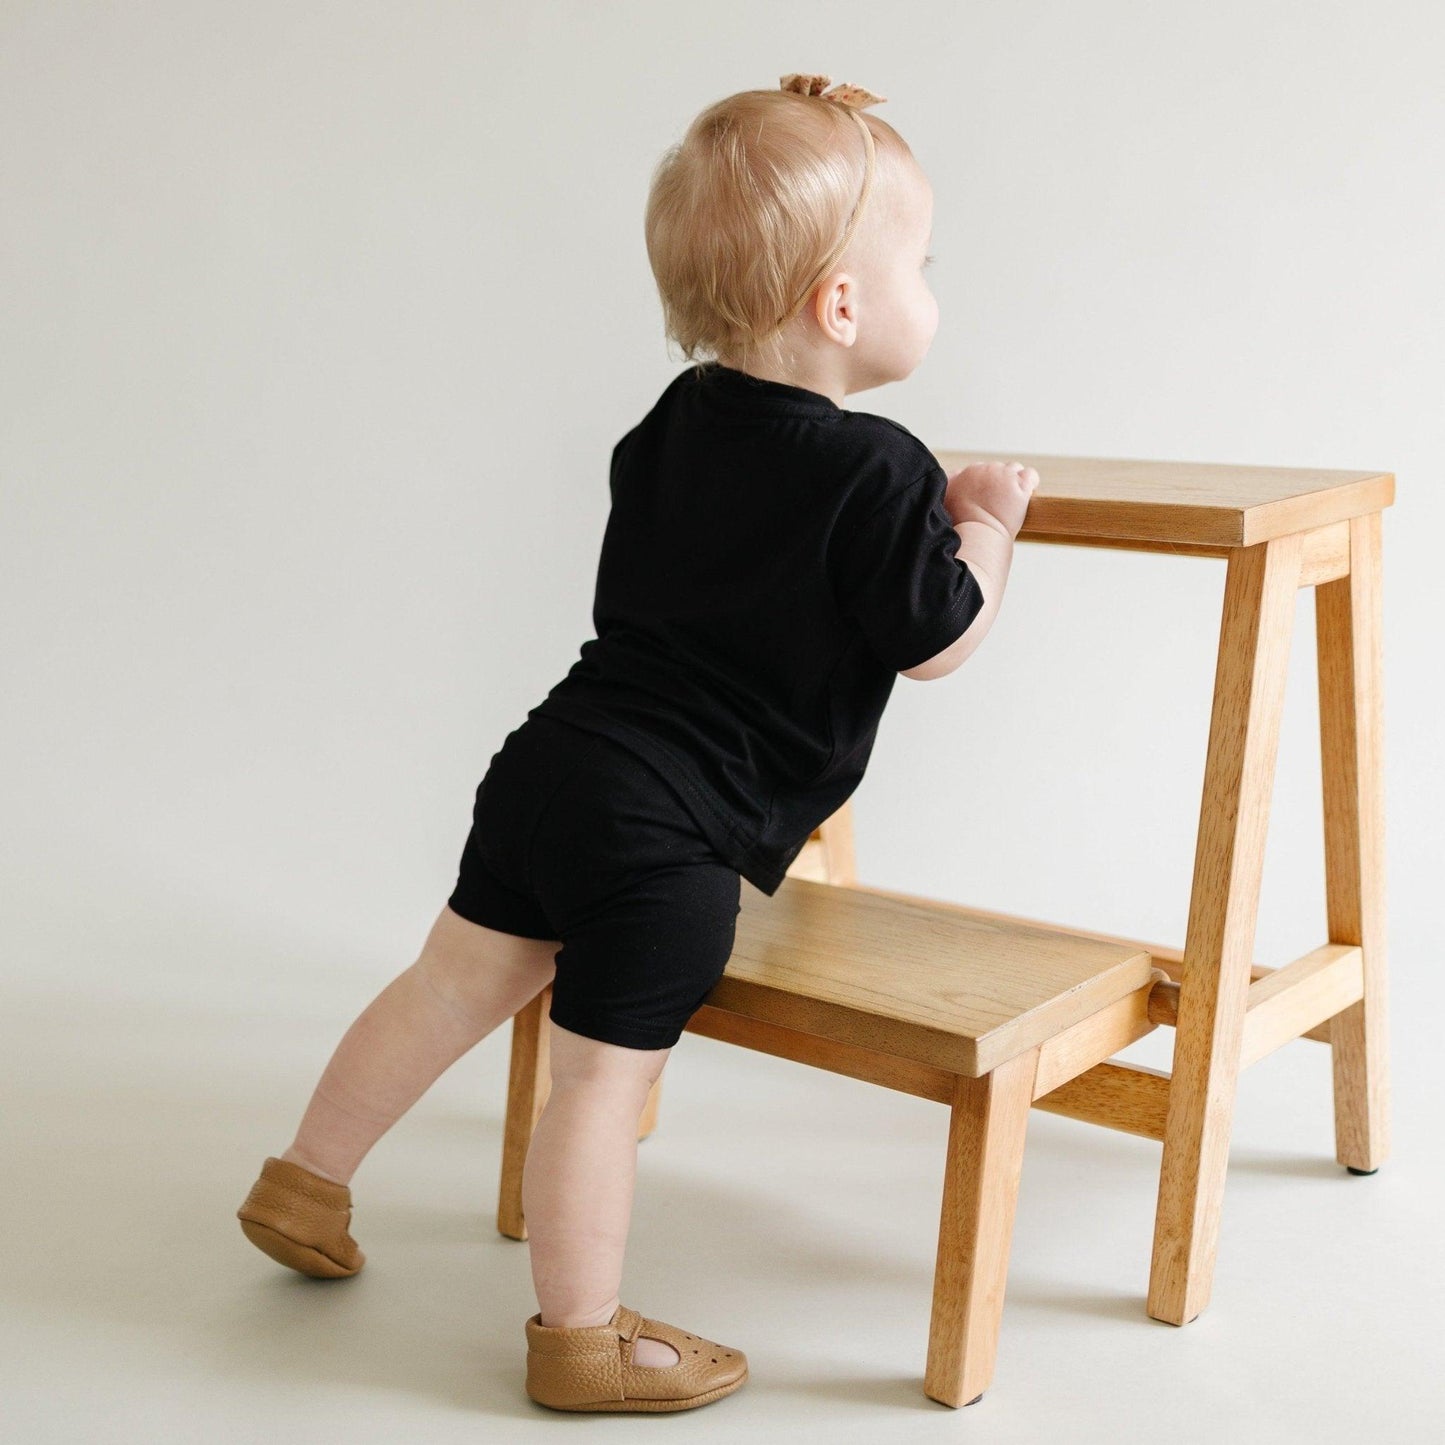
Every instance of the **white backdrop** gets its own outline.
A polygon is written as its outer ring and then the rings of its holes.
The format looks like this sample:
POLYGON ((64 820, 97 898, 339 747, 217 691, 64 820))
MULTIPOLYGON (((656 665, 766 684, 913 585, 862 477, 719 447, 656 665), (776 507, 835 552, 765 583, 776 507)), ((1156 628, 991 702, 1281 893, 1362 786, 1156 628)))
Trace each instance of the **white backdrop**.
MULTIPOLYGON (((367 957, 408 954, 449 889, 476 781, 499 742, 570 665, 587 636, 610 450, 681 364, 666 349, 640 228, 649 168, 703 103, 794 69, 822 69, 877 89, 935 185, 939 337, 912 379, 849 401, 898 418, 934 446, 1394 470, 1399 500, 1384 516, 1385 720, 1391 936, 1401 986, 1438 989, 1423 963, 1443 834, 1433 675, 1443 609, 1431 559, 1443 520, 1445 351, 1442 21, 1428 6, 911 6, 886 27, 868 6, 793 7, 733 7, 734 24, 666 6, 6 6, 0 61, 3 566, 6 924, 29 940, 9 966, 118 986, 104 949, 133 928, 191 929, 203 961, 243 928, 367 957)), ((864 879, 1159 940, 1183 938, 1225 563, 1022 545, 999 625, 967 668, 940 683, 899 682, 855 806, 864 879)), ((1324 939, 1312 596, 1301 592, 1259 924, 1260 957, 1280 961, 1324 939)))
MULTIPOLYGON (((789 7, 734 6, 728 26, 667 6, 39 6, 6 7, 0 75, 4 316, 1 332, 6 814, 6 917, 27 939, 9 967, 120 986, 107 954, 130 929, 194 930, 199 969, 242 927, 335 950, 400 959, 449 891, 477 778, 501 740, 572 663, 585 636, 607 500, 607 453, 673 375, 641 236, 649 168, 702 104, 793 69, 825 69, 880 91, 935 187, 939 338, 912 380, 849 400, 899 419, 933 446, 1394 470, 1398 499, 1384 519, 1387 842, 1393 946, 1400 971, 1423 956, 1441 847, 1441 779, 1431 674, 1443 614, 1434 564, 1445 431, 1443 24, 1431 7, 1261 6, 910 6, 888 27, 867 6, 789 7)), ((1022 545, 998 627, 966 668, 940 683, 899 682, 855 810, 865 880, 1157 939, 1183 938, 1225 562, 1022 545)), ((1301 591, 1260 915, 1260 957, 1283 960, 1324 939, 1311 593, 1301 591)))
MULTIPOLYGON (((302 1012, 311 1062, 376 988, 410 962, 453 881, 478 777, 503 738, 570 665, 587 636, 611 449, 683 363, 667 353, 641 229, 650 168, 703 104, 800 69, 875 89, 933 181, 940 334, 912 379, 848 403, 895 417, 934 446, 1394 471, 1398 501, 1384 516, 1386 812, 1397 1133, 1434 1106, 1442 787, 1438 736, 1445 415, 1444 20, 1433 4, 858 4, 223 4, 11 4, 0 12, 0 620, 4 635, 2 964, 12 1000, 67 995, 218 1010, 217 1045, 242 1054, 247 1021, 302 1012)), ((855 809, 862 880, 1162 942, 1183 942, 1224 575, 1223 561, 1021 545, 1001 619, 974 660, 940 683, 899 682, 855 809)), ((1325 940, 1312 593, 1301 591, 1273 804, 1256 957, 1278 964, 1325 940)), ((1312 1151, 1331 1154, 1327 1053, 1303 1043, 1270 1066, 1310 1072, 1312 1151)), ((285 1093, 273 1116, 290 1124, 304 1099, 285 1093)), ((1162 1029, 1137 1054, 1156 1060, 1170 1042, 1162 1029)))

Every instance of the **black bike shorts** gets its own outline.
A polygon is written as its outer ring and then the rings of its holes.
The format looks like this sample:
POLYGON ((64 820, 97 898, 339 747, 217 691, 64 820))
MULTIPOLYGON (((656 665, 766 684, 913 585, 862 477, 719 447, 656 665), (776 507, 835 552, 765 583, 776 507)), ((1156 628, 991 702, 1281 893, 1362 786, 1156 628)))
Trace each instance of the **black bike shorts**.
POLYGON ((570 1031, 621 1046, 648 1050, 671 1047, 721 976, 732 952, 740 900, 740 874, 717 857, 672 787, 644 761, 610 738, 537 714, 508 735, 477 788, 473 817, 448 905, 464 919, 513 935, 560 941, 549 1018, 570 1031))

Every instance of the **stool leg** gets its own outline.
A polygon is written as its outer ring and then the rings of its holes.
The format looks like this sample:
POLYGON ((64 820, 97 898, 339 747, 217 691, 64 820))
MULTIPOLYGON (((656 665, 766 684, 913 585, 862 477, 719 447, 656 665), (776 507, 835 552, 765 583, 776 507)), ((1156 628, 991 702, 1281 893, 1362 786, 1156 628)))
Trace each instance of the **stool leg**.
POLYGON ((500 1234, 518 1240, 528 1239, 522 1205, 523 1171, 532 1135, 550 1093, 549 1038, 546 1022, 553 989, 549 984, 513 1017, 508 1087, 504 1128, 497 1224, 500 1234))
POLYGON ((1364 996, 1337 1016, 1331 1022, 1336 1159, 1355 1173, 1374 1173, 1389 1152, 1382 753, 1380 511, 1350 520, 1350 572, 1315 589, 1327 912, 1329 940, 1361 946, 1364 996))
POLYGON ((957 1076, 951 1112, 924 1387, 926 1396, 952 1407, 975 1403, 993 1377, 1025 1136, 1035 1082, 1039 1050, 1034 1048, 979 1078, 957 1076))
POLYGON ((1301 536, 1294 534, 1230 552, 1228 562, 1212 712, 1175 1033, 1174 1056, 1163 1145, 1147 1310, 1151 1317, 1181 1326, 1205 1308, 1211 1288, 1252 960, 1263 854, 1301 558, 1301 536))
POLYGON ((815 831, 823 843, 826 862, 826 881, 833 885, 850 886, 857 883, 852 803, 849 799, 815 831))
POLYGON ((656 1128, 660 1103, 660 1097, 663 1078, 660 1074, 649 1090, 639 1121, 637 1135, 639 1141, 648 1137, 656 1128))

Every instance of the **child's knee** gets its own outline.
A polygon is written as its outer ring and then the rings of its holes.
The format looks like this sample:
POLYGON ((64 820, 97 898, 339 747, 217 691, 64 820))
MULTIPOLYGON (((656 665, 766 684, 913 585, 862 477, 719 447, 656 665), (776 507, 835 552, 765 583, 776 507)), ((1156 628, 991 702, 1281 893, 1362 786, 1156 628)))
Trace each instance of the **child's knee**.
POLYGON ((648 1090, 661 1074, 672 1047, 651 1050, 626 1047, 575 1033, 550 1019, 549 1061, 552 1084, 579 1082, 648 1090))

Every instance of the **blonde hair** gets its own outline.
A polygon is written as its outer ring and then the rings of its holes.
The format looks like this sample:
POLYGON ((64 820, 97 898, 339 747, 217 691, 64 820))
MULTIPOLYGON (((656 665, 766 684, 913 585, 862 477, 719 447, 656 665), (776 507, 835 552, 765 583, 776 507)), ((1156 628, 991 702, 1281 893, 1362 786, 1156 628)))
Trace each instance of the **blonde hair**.
POLYGON ((681 142, 669 147, 653 171, 645 215, 646 248, 662 304, 665 336, 700 366, 709 359, 747 364, 762 356, 778 362, 787 348, 782 333, 853 242, 880 164, 912 152, 889 123, 829 100, 788 90, 740 91, 707 107, 691 122, 681 142))

